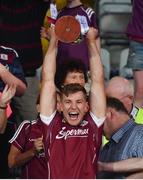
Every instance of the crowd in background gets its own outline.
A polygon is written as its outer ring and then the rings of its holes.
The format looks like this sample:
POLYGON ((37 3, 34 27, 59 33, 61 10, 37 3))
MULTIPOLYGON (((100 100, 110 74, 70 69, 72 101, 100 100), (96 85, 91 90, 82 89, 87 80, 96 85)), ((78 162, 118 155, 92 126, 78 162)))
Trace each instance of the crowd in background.
POLYGON ((126 34, 129 41, 129 52, 127 66, 133 70, 133 74, 134 84, 124 77, 118 76, 112 77, 109 81, 105 83, 104 74, 104 70, 101 57, 101 40, 98 22, 100 18, 92 8, 94 4, 93 1, 67 0, 63 1, 58 0, 54 1, 46 0, 27 0, 20 2, 16 0, 1 0, 0 3, 0 109, 0 178, 19 178, 46 179, 50 178, 59 179, 91 179, 100 178, 104 179, 137 178, 143 178, 143 148, 143 108, 143 83, 142 79, 143 73, 143 26, 142 22, 143 18, 143 0, 131 0, 132 6, 132 15, 128 24, 126 34), (80 35, 76 41, 69 43, 60 41, 56 35, 53 22, 64 16, 72 16, 79 22, 81 30, 80 35))

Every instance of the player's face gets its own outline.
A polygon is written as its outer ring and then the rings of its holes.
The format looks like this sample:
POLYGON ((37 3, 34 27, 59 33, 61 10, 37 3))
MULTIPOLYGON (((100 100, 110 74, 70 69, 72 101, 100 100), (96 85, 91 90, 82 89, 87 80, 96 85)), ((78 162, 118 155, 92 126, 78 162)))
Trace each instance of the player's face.
POLYGON ((77 83, 81 85, 82 86, 86 85, 85 84, 85 81, 84 74, 79 72, 69 72, 66 77, 64 82, 65 86, 66 84, 77 83))
POLYGON ((61 100, 61 109, 63 113, 65 119, 70 125, 75 126, 77 125, 82 121, 85 114, 88 110, 88 104, 82 92, 77 92, 73 94, 69 94, 69 96, 68 97, 64 95, 63 96, 61 100))

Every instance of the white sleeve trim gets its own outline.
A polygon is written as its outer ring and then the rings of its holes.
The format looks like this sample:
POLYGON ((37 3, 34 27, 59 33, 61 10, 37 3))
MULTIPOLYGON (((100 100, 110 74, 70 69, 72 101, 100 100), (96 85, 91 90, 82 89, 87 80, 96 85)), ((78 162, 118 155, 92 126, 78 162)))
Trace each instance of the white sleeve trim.
POLYGON ((44 124, 49 125, 53 119, 56 113, 56 111, 54 112, 49 116, 48 117, 44 115, 40 114, 40 116, 41 120, 44 124))
POLYGON ((105 120, 105 117, 99 118, 97 118, 91 111, 90 114, 93 120, 97 126, 98 127, 102 126, 105 120))

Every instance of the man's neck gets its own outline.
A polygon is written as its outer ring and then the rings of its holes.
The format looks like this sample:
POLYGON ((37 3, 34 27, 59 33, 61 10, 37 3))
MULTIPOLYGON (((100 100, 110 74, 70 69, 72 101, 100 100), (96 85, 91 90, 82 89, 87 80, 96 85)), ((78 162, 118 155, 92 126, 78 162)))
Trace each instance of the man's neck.
POLYGON ((68 2, 67 5, 68 8, 72 8, 78 6, 82 4, 79 0, 77 0, 73 1, 75 0, 68 2))

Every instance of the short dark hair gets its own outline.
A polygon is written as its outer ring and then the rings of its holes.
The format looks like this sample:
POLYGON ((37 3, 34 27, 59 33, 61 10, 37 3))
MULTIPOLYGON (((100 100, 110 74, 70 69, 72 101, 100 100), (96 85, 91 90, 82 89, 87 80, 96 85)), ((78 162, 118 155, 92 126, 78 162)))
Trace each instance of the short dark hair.
POLYGON ((126 114, 130 115, 124 105, 119 99, 112 97, 107 97, 107 107, 110 107, 115 109, 116 111, 125 113, 126 114))
POLYGON ((84 87, 77 83, 70 83, 72 84, 68 84, 63 86, 62 87, 60 91, 60 95, 62 98, 62 95, 68 96, 69 94, 73 94, 77 92, 82 92, 84 94, 86 101, 87 99, 87 93, 84 87))
POLYGON ((87 81, 87 72, 85 64, 79 59, 70 59, 66 60, 62 60, 60 62, 62 63, 58 63, 57 66, 55 78, 55 83, 57 88, 60 89, 62 85, 63 85, 67 75, 70 72, 79 72, 84 74, 84 78, 86 83, 87 81))

